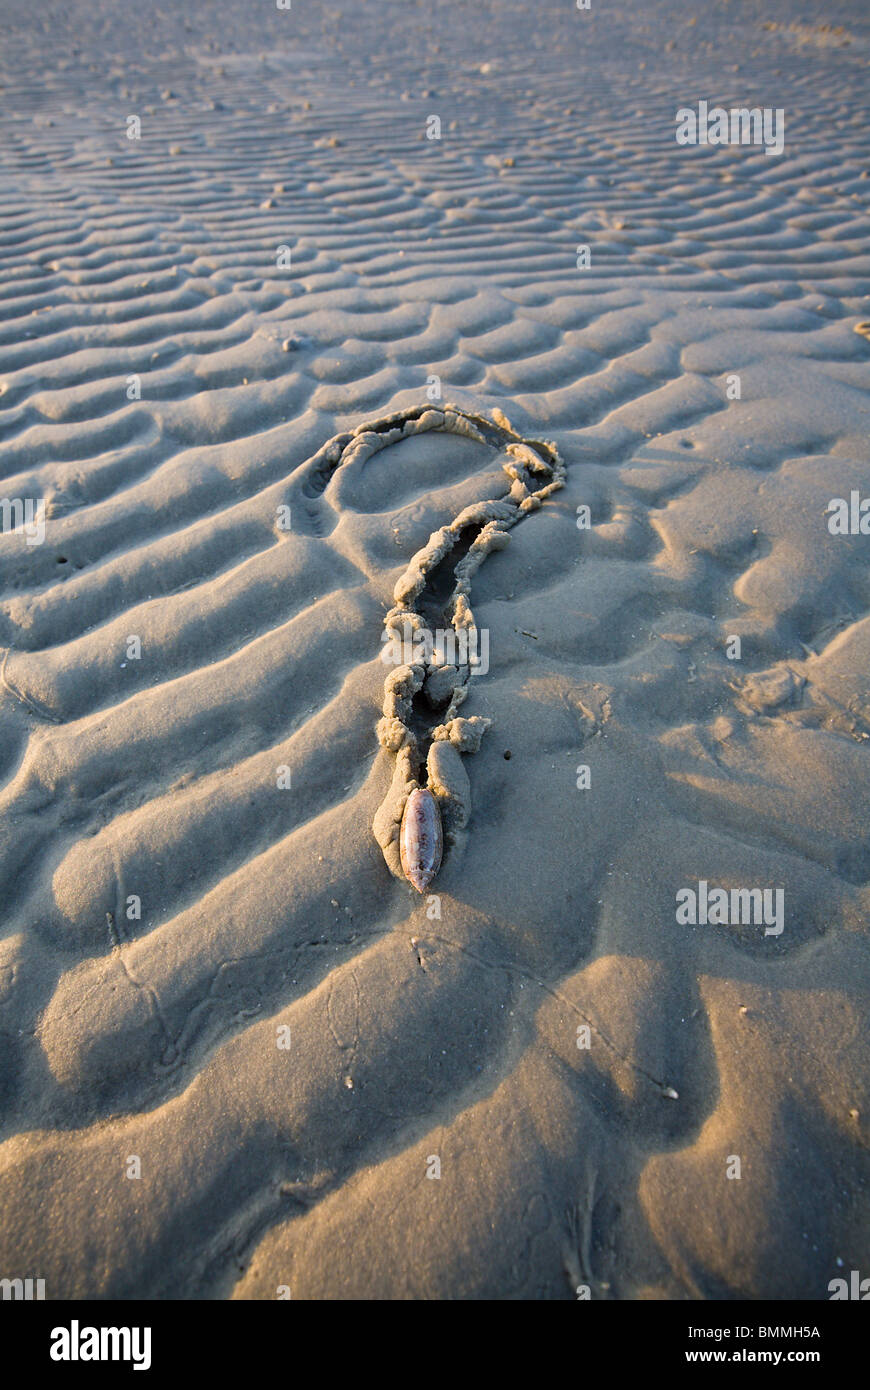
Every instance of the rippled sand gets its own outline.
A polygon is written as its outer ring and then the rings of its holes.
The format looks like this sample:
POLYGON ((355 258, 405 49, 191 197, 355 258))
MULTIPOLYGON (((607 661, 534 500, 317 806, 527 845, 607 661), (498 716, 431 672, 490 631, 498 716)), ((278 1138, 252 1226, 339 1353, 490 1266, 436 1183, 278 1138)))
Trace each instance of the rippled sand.
POLYGON ((697 24, 664 0, 577 10, 555 0, 259 8, 237 1, 156 9, 80 0, 54 10, 0 0, 0 439, 4 497, 46 499, 46 543, 0 536, 0 1035, 0 1277, 44 1277, 48 1298, 576 1298, 824 1298, 841 1268, 869 1271, 867 949, 870 867, 870 536, 830 534, 830 499, 870 494, 868 288, 867 13, 855 2, 812 24, 796 3, 707 6, 697 24), (379 635, 395 581, 432 531, 501 487, 492 450, 441 434, 402 442, 311 490, 305 463, 331 435, 426 400, 434 378, 466 410, 503 410, 522 434, 558 443, 568 481, 475 576, 475 616, 490 635, 490 672, 476 680, 464 712, 494 721, 467 770, 474 804, 465 851, 447 856, 428 900, 390 876, 370 827, 393 770, 374 737, 384 676, 379 635), (673 113, 701 99, 784 108, 786 150, 678 148, 673 113), (784 930, 677 922, 676 894, 700 883, 784 891, 784 930))

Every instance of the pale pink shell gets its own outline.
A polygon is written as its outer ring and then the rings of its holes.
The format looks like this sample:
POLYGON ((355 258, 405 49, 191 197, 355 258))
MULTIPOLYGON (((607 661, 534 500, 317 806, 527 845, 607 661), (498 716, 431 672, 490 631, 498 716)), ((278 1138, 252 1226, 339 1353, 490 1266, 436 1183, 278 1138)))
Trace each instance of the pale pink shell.
POLYGON ((443 847, 443 839, 440 809, 432 792, 425 788, 415 788, 409 796, 405 806, 400 829, 400 848, 401 864, 406 876, 418 892, 423 893, 437 873, 441 863, 443 847))

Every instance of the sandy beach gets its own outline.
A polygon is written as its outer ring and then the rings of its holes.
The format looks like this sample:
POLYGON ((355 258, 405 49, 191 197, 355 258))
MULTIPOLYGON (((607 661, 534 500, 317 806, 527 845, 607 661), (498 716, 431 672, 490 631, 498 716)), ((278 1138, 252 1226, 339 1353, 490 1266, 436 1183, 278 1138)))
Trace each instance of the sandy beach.
MULTIPOLYGON (((155 5, 76 0, 54 7, 0 0, 0 1025, 0 1279, 44 1279, 46 1299, 830 1300, 833 1279, 870 1274, 870 137, 867 120, 870 13, 862 4, 714 0, 708 5, 431 0, 155 5), (403 754, 384 735, 384 622, 413 558, 468 508, 505 497, 515 467, 527 481, 549 456, 564 465, 564 485, 523 511, 469 580, 475 630, 487 644, 460 713, 482 735, 477 752, 443 735, 444 763, 465 790, 443 794, 444 860, 423 893, 397 874, 399 819, 386 850, 372 831, 403 754), (715 113, 767 111, 744 143, 710 139, 715 113)), ((427 619, 449 626, 447 561, 420 592, 427 619)))

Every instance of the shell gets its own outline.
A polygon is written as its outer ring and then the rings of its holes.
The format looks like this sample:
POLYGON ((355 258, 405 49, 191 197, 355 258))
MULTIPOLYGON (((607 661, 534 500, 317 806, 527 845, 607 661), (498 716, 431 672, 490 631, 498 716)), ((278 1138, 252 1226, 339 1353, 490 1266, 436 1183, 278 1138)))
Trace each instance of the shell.
POLYGON ((430 789, 417 787, 410 793, 404 809, 400 831, 400 854, 402 867, 407 878, 418 892, 423 893, 436 875, 441 864, 443 848, 443 835, 440 808, 430 789))

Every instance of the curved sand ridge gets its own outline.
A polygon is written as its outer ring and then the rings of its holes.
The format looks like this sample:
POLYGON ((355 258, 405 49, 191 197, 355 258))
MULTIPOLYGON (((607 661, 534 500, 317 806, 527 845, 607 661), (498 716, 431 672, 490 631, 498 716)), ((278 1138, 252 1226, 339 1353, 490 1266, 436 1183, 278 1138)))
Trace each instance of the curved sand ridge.
POLYGON ((0 536, 0 893, 0 1123, 0 1275, 45 1277, 48 1297, 501 1297, 719 1297, 825 1298, 832 1276, 869 1267, 866 1003, 870 776, 870 575, 866 536, 829 533, 828 501, 868 490, 866 457, 868 244, 865 19, 849 17, 850 46, 811 42, 784 0, 781 31, 715 9, 691 31, 657 2, 579 17, 567 6, 413 7, 387 1, 376 25, 363 7, 262 18, 237 4, 168 14, 73 3, 49 14, 4 7, 0 331, 3 496, 47 499, 46 544, 0 536), (431 376, 464 413, 507 412, 523 439, 549 438, 572 466, 564 488, 475 575, 475 621, 490 632, 490 671, 466 700, 469 717, 493 722, 474 759, 473 853, 449 855, 435 884, 439 912, 388 876, 370 828, 394 773, 373 732, 384 677, 376 640, 410 555, 503 484, 493 445, 428 431, 316 479, 307 458, 368 419, 422 410, 431 376), (786 152, 676 149, 673 110, 705 90, 727 104, 787 105, 786 152), (676 921, 675 894, 700 883, 784 891, 784 931, 676 921), (425 140, 429 112, 441 112, 442 141, 425 140), (123 134, 131 110, 144 121, 138 145, 123 134))

